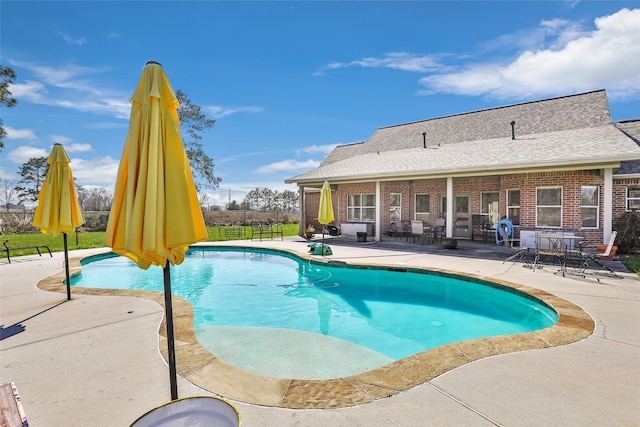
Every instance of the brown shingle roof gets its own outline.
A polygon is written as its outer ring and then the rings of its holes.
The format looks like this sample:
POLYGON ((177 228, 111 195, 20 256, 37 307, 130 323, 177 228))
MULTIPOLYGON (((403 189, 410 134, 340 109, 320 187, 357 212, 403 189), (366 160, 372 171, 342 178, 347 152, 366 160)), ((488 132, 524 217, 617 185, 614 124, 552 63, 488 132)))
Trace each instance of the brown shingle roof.
POLYGON ((640 159, 640 148, 621 129, 612 125, 605 90, 508 106, 380 128, 366 142, 339 146, 325 160, 318 169, 290 178, 287 182, 314 182, 321 180, 360 179, 382 177, 427 176, 462 173, 513 170, 537 167, 592 165, 640 159), (515 121, 515 140, 511 139, 511 121, 515 121), (426 135, 427 149, 423 148, 423 131, 426 135))
MULTIPOLYGON (((627 120, 614 123, 617 127, 631 138, 640 146, 640 118, 635 120, 627 120)), ((640 159, 635 161, 626 161, 621 163, 621 167, 614 172, 614 175, 640 175, 640 159)))
POLYGON ((317 169, 290 179, 289 182, 320 182, 326 179, 332 181, 354 179, 403 177, 412 178, 452 175, 472 175, 480 173, 498 173, 503 171, 531 170, 535 168, 552 168, 559 165, 572 166, 600 165, 604 163, 614 163, 624 159, 640 159, 640 148, 612 124, 594 128, 579 129, 524 135, 514 140, 510 137, 490 139, 478 141, 465 141, 454 144, 444 144, 436 148, 414 148, 361 154, 323 166, 317 169))

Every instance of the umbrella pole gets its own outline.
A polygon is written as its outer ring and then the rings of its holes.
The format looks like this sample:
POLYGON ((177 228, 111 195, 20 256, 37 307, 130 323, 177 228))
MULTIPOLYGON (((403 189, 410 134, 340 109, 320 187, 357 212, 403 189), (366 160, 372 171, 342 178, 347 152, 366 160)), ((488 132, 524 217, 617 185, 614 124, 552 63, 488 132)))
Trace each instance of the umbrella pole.
POLYGON ((165 310, 165 319, 167 336, 168 354, 171 394, 171 400, 178 400, 177 380, 176 367, 175 348, 173 322, 172 301, 170 267, 168 260, 163 268, 164 278, 165 310))
POLYGON ((67 300, 71 300, 70 279, 69 259, 68 256, 68 249, 67 234, 62 232, 63 236, 64 251, 65 263, 66 287, 67 287, 67 300))

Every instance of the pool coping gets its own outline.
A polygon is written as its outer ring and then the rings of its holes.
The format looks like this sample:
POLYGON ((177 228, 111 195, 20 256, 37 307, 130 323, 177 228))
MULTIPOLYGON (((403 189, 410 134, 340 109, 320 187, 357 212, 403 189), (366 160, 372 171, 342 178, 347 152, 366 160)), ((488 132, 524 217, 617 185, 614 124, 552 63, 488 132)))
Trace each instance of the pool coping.
MULTIPOLYGON (((498 279, 483 279, 482 282, 494 283, 534 297, 553 308, 559 315, 559 321, 551 327, 528 333, 475 339, 452 343, 419 353, 370 371, 346 377, 327 380, 307 380, 272 378, 249 372, 229 364, 217 358, 198 343, 193 327, 193 312, 190 302, 173 295, 173 310, 177 371, 180 376, 199 387, 225 398, 263 406, 297 409, 313 409, 342 408, 365 404, 397 394, 415 387, 456 368, 482 358, 521 351, 548 348, 570 344, 586 338, 595 331, 595 323, 591 316, 575 304, 544 291, 524 285, 498 279)), ((164 308, 164 296, 163 292, 73 287, 74 294, 122 296, 144 298, 154 301, 164 308)), ((65 274, 63 270, 38 282, 37 287, 41 290, 66 293, 65 274)), ((450 270, 407 266, 406 270, 431 272, 468 278, 476 282, 480 280, 476 275, 450 270)), ((167 360, 166 332, 164 318, 158 328, 160 353, 167 360)), ((330 262, 288 249, 273 249, 316 263, 330 262)), ((82 260, 89 257, 78 257, 69 259, 71 275, 80 274, 82 260)), ((398 269, 393 265, 357 262, 353 264, 363 267, 398 269)), ((252 247, 233 246, 237 249, 257 249, 252 247)))

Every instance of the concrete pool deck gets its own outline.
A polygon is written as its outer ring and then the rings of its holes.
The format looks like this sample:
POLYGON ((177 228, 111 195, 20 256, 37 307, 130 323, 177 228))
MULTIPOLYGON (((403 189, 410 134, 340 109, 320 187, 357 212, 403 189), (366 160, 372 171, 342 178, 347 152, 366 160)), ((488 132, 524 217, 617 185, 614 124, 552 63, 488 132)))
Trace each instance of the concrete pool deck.
MULTIPOLYGON (((195 385, 209 375, 206 389, 228 398, 240 412, 244 426, 321 426, 506 425, 636 425, 640 424, 640 281, 636 275, 622 274, 623 278, 595 280, 556 276, 551 268, 533 272, 517 263, 429 254, 395 248, 333 245, 332 259, 346 262, 424 267, 455 271, 475 277, 512 283, 539 290, 581 307, 596 322, 570 326, 584 336, 570 344, 484 357, 495 353, 482 348, 470 342, 456 347, 456 357, 467 356, 460 364, 433 367, 435 361, 451 360, 451 353, 416 361, 411 370, 389 374, 384 388, 363 377, 357 386, 369 400, 348 401, 350 407, 335 409, 288 409, 259 399, 278 399, 267 392, 272 386, 229 366, 213 375, 206 374, 210 367, 196 357, 188 357, 195 365, 182 367, 179 389, 180 397, 211 394, 195 385), (405 372, 416 372, 416 366, 422 377, 412 377, 405 372), (261 404, 246 403, 248 395, 261 404)), ((34 284, 60 272, 63 255, 55 252, 53 258, 32 256, 0 261, 0 304, 3 338, 0 342, 0 382, 16 382, 30 425, 127 425, 143 413, 169 400, 168 368, 159 353, 167 347, 157 333, 163 309, 152 300, 131 297, 73 294, 71 302, 65 302, 66 294, 40 291, 34 284)), ((250 242, 246 241, 224 242, 228 245, 268 247, 306 254, 306 243, 297 237, 278 241, 250 242)), ((287 390, 297 390, 298 402, 306 402, 318 391, 285 383, 287 390)), ((71 251, 72 258, 108 251, 104 250, 71 251)), ((346 395, 336 393, 336 407, 342 399, 351 399, 351 390, 346 395)), ((189 345, 177 346, 179 366, 182 353, 189 345)), ((556 345, 548 335, 541 340, 556 345)), ((175 319, 178 324, 189 319, 175 319)))

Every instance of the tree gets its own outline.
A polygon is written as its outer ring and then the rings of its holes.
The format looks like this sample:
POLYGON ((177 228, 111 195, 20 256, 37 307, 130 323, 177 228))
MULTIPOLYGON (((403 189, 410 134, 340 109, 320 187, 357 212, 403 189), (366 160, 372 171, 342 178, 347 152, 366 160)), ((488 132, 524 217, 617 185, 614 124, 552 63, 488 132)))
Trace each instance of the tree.
POLYGON ((252 208, 250 202, 250 201, 245 198, 241 203, 240 205, 240 209, 243 210, 251 210, 252 208))
POLYGON ((275 191, 268 188, 256 188, 247 193, 241 204, 241 208, 247 210, 269 210, 292 211, 298 204, 298 197, 297 193, 290 190, 286 190, 282 192, 275 191))
POLYGON ((246 194, 242 204, 245 206, 245 209, 254 210, 252 209, 258 210, 261 206, 261 192, 260 188, 256 188, 251 190, 246 194))
POLYGON ((265 187, 260 190, 261 197, 262 201, 262 210, 273 210, 275 209, 274 198, 275 200, 275 195, 274 191, 270 189, 265 187))
POLYGON ((227 210, 240 210, 241 208, 241 204, 240 206, 234 198, 227 206, 227 210))
POLYGON ((214 189, 218 188, 221 179, 214 176, 214 160, 205 153, 201 142, 202 138, 202 132, 214 126, 215 120, 207 118, 198 105, 192 103, 188 96, 181 90, 176 90, 176 97, 181 106, 177 111, 181 126, 181 130, 184 134, 183 139, 189 162, 193 172, 196 188, 199 193, 202 188, 209 188, 214 189))
POLYGON ((4 205, 7 211, 9 211, 13 202, 17 200, 17 193, 16 186, 17 184, 15 180, 8 180, 0 178, 0 205, 4 205))
MULTIPOLYGON (((17 101, 12 95, 9 89, 9 85, 12 84, 16 76, 15 72, 11 68, 0 65, 0 106, 5 106, 9 108, 16 107, 17 101)), ((2 119, 0 117, 0 149, 4 148, 4 144, 3 140, 6 136, 6 132, 3 125, 2 119)))
POLYGON ((81 206, 84 211, 99 211, 104 212, 110 210, 113 199, 113 193, 102 187, 98 187, 87 189, 83 187, 77 188, 78 200, 81 206))
POLYGON ((293 211, 294 209, 298 207, 299 197, 298 193, 290 190, 284 190, 281 194, 281 210, 289 212, 293 211))
POLYGON ((22 177, 16 188, 19 203, 26 201, 37 201, 41 186, 45 179, 49 166, 47 162, 47 157, 32 158, 21 166, 19 170, 19 173, 22 177))

